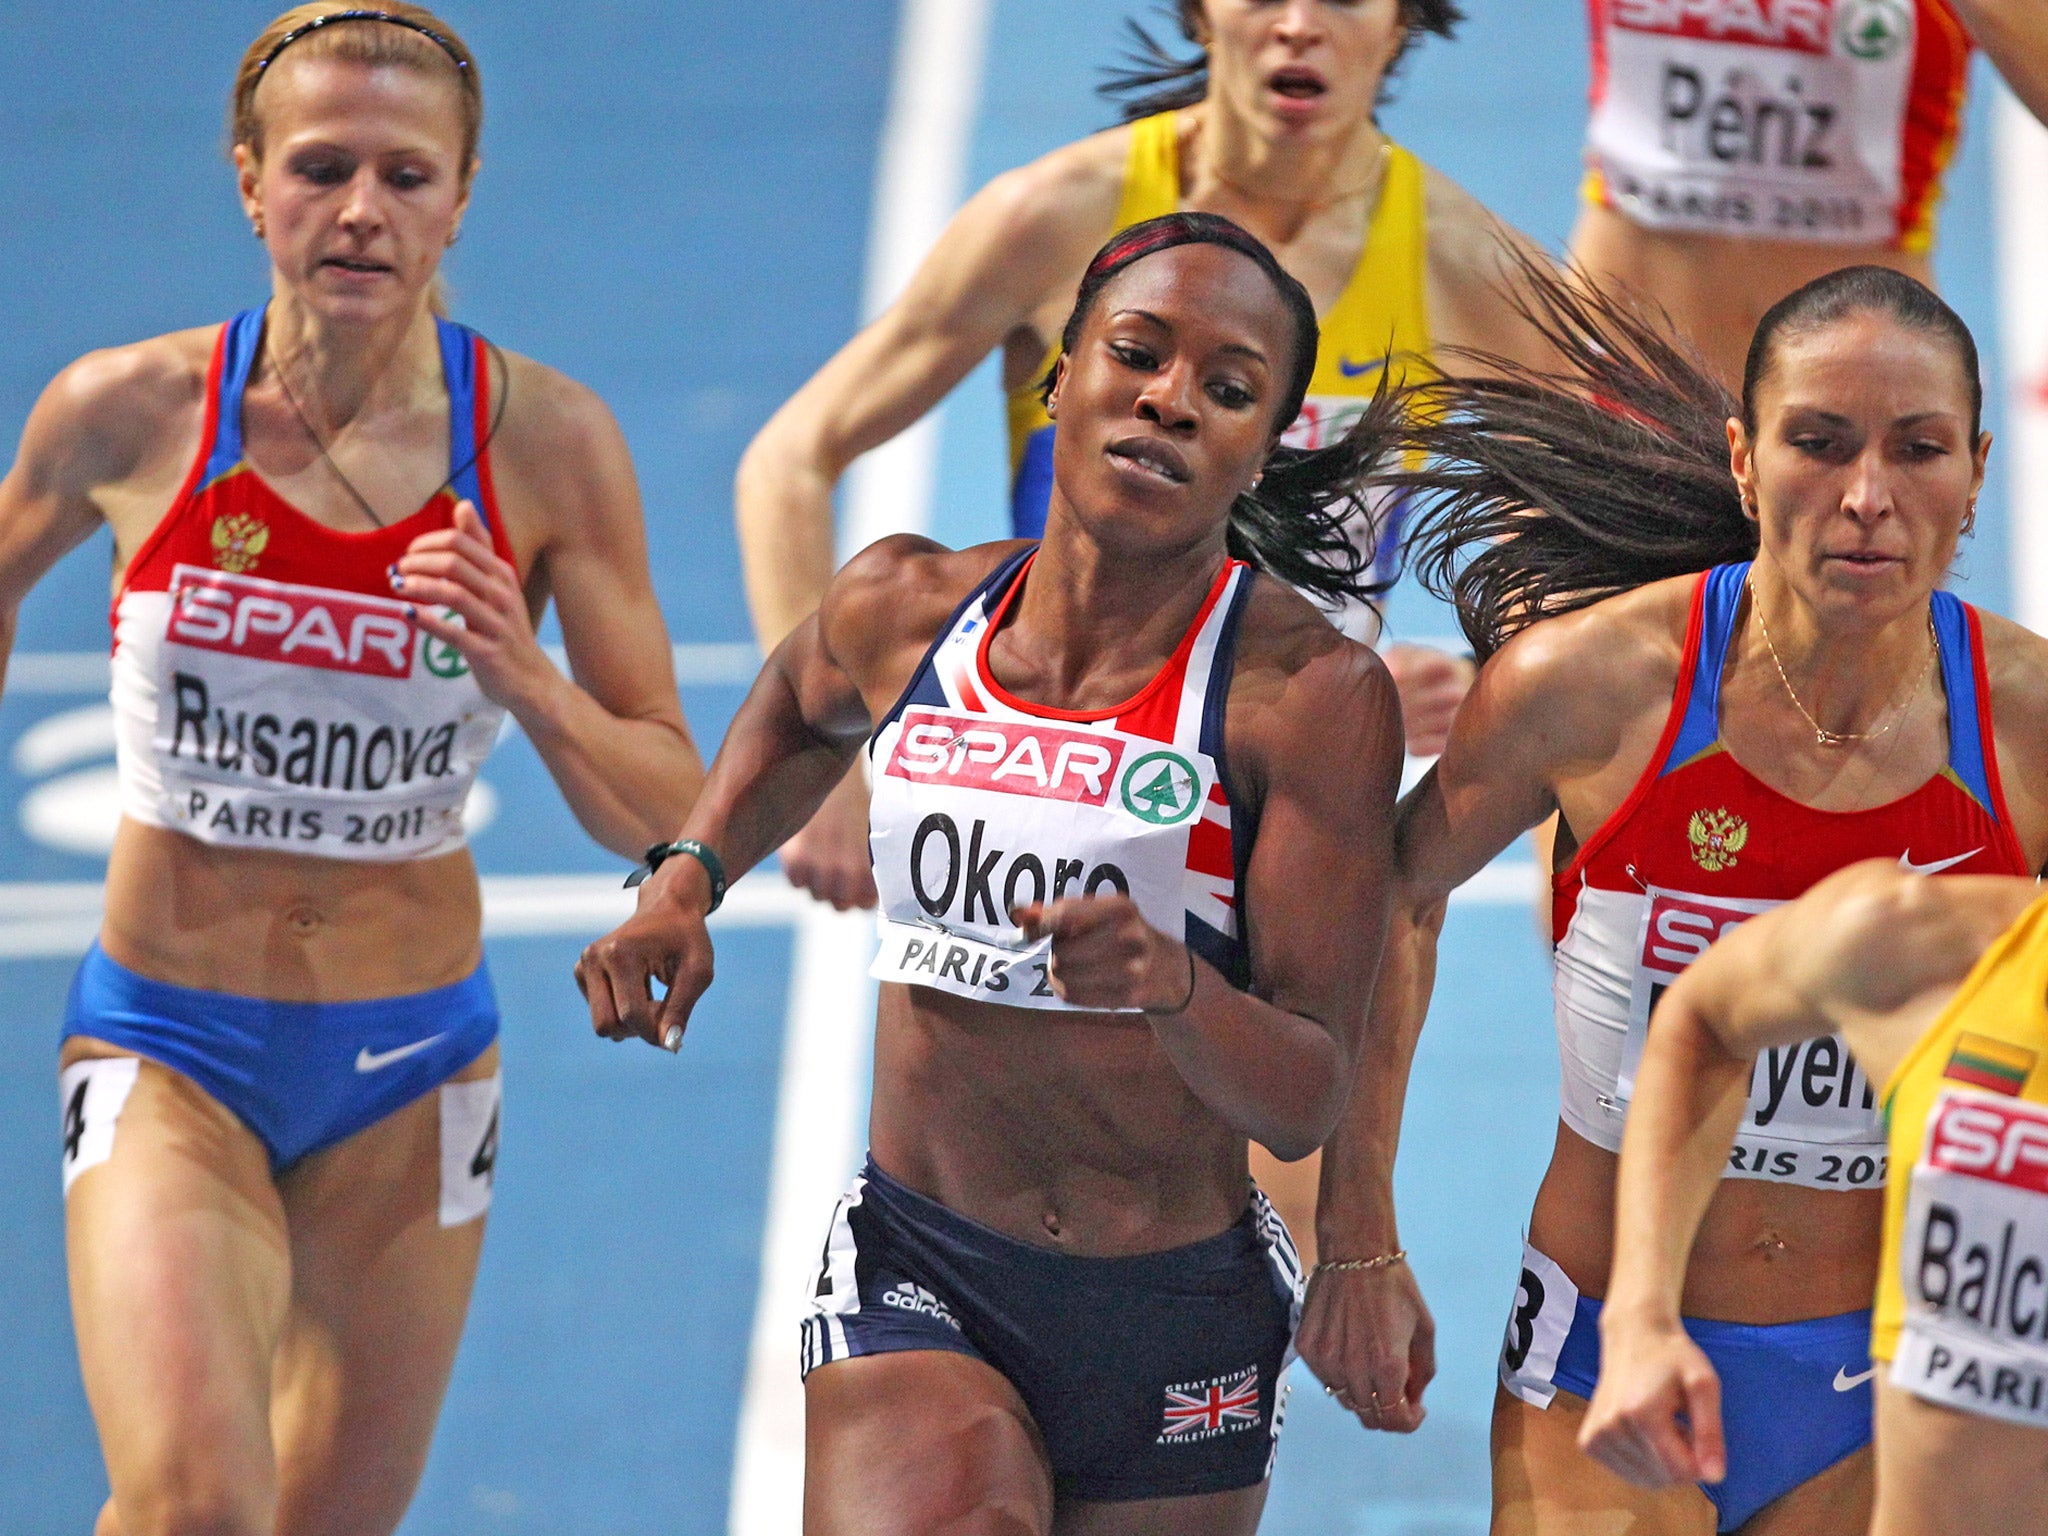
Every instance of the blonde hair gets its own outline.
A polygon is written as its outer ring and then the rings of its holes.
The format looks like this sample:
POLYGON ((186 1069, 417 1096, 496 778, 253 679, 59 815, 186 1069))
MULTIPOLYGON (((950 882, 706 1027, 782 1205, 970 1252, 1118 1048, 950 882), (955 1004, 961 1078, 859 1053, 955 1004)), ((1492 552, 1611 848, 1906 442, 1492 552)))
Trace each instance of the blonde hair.
POLYGON ((370 10, 338 0, 316 0, 290 8, 274 19, 245 51, 236 75, 229 110, 230 145, 246 145, 259 160, 263 149, 263 122, 254 98, 268 68, 288 45, 292 56, 338 59, 370 67, 393 66, 454 80, 458 84, 463 140, 459 175, 465 186, 475 165, 483 118, 482 90, 476 59, 455 30, 423 6, 388 0, 370 10), (336 18, 332 24, 321 24, 321 17, 336 18))

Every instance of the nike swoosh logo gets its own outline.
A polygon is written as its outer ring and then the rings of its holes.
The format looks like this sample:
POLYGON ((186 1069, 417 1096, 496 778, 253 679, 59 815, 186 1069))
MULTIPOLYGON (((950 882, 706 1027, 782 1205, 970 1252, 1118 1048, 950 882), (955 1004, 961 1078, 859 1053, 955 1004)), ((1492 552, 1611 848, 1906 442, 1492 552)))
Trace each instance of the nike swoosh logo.
POLYGON ((1916 865, 1910 858, 1910 849, 1900 855, 1899 866, 1904 872, 1923 875, 1937 873, 1960 864, 1982 851, 1981 846, 1962 854, 1945 859, 1916 865))
POLYGON ((1338 368, 1341 375, 1347 378, 1357 378, 1381 371, 1386 367, 1386 358, 1376 359, 1361 363, 1355 363, 1339 355, 1338 368))
POLYGON ((1839 1367, 1833 1381, 1833 1389, 1838 1393, 1846 1392, 1870 1380, 1875 1374, 1877 1368, 1873 1365, 1853 1376, 1847 1373, 1846 1367, 1839 1367))
POLYGON ((367 1046, 360 1048, 355 1063, 355 1070, 359 1073, 370 1073, 386 1067, 426 1049, 446 1037, 445 1032, 383 1052, 371 1052, 367 1046))

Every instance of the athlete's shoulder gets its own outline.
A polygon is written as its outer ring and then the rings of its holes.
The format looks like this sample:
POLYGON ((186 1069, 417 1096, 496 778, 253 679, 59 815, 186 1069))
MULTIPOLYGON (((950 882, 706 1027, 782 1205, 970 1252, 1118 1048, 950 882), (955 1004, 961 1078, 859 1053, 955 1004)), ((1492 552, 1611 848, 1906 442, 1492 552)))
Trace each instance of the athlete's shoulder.
POLYGON ((865 661, 876 661, 905 644, 927 645, 962 601, 1003 562, 1029 546, 1026 540, 1005 540, 956 551, 920 535, 898 534, 875 541, 849 560, 833 578, 820 609, 819 623, 826 647, 858 676, 865 661))
POLYGON ((2024 720, 2048 733, 2048 640, 2020 624, 1995 613, 1975 608, 1983 639, 1985 672, 1991 689, 1993 706, 2003 725, 2009 716, 2016 725, 2024 720))
POLYGON ((1607 715, 1620 723, 1644 708, 1667 705, 1684 657, 1684 642, 1697 575, 1660 580, 1528 626, 1503 645, 1481 671, 1484 691, 1516 713, 1543 714, 1564 710, 1576 718, 1607 715))
POLYGON ((1132 129, 1124 124, 1069 143, 991 180, 973 200, 974 208, 1007 237, 1086 244, 1091 253, 1114 218, 1121 199, 1132 129))
POLYGON ((1255 572, 1240 623, 1231 690, 1232 712, 1250 711, 1288 733, 1308 733, 1290 739, 1319 739, 1326 749, 1342 746, 1331 737, 1358 730, 1368 738, 1399 737, 1399 699, 1386 665, 1371 648, 1342 634, 1302 594, 1270 575, 1255 572))
POLYGON ((211 326, 170 333, 133 343, 88 352, 62 369, 45 389, 34 410, 23 443, 23 458, 82 486, 121 479, 170 444, 183 445, 193 434, 193 419, 203 411, 210 363, 219 328, 211 326))
POLYGON ((1448 175, 1424 164, 1426 242, 1433 339, 1436 345, 1474 347, 1536 363, 1548 361, 1548 353, 1512 300, 1523 266, 1547 269, 1553 262, 1535 241, 1506 222, 1448 175))

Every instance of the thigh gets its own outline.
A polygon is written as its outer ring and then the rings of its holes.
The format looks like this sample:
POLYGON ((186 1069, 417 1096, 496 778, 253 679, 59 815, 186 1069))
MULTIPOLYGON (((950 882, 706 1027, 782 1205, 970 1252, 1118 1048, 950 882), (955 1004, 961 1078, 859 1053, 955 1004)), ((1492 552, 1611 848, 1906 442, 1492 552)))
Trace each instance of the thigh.
POLYGON ((1577 1436, 1587 1407, 1583 1399, 1560 1389, 1547 1408, 1538 1408, 1497 1388, 1492 1427, 1492 1536, 1712 1536, 1717 1524, 1714 1506, 1696 1486, 1648 1490, 1627 1483, 1578 1449, 1577 1436))
POLYGON ((1871 1526, 1874 1498, 1872 1449, 1867 1445, 1768 1504, 1739 1528, 1743 1536, 1865 1536, 1871 1526))
POLYGON ((1015 1387, 993 1368, 966 1355, 940 1350, 915 1350, 856 1357, 817 1367, 806 1377, 804 1536, 862 1536, 879 1531, 894 1536, 1047 1536, 1053 1521, 1052 1479, 1041 1437, 1015 1387))
POLYGON ((1321 1161, 1320 1151, 1293 1163, 1283 1163, 1255 1142, 1250 1145, 1250 1170, 1253 1180, 1265 1193, 1288 1227, 1305 1273, 1318 1261, 1315 1224, 1321 1161))
MULTIPOLYGON (((268 1535, 276 1504, 269 1422, 270 1363, 286 1310, 292 1269, 284 1214, 261 1143, 231 1113, 183 1076, 147 1060, 139 1062, 102 1156, 82 1167, 66 1198, 66 1238, 71 1296, 83 1376, 106 1458, 113 1501, 100 1526, 132 1536, 176 1528, 268 1535)), ((73 1039, 63 1055, 67 1067, 98 1060, 119 1071, 137 1059, 88 1040, 73 1039)))
MULTIPOLYGON (((396 1527, 419 1481, 457 1350, 480 1254, 484 1219, 442 1226, 442 1090, 437 1088, 333 1147, 314 1153, 288 1171, 279 1183, 290 1225, 294 1278, 288 1315, 276 1356, 273 1428, 277 1445, 281 1536, 384 1536, 396 1527)), ((459 1083, 487 1079, 498 1071, 495 1045, 454 1079, 459 1083)))
POLYGON ((1106 1503, 1071 1500, 1059 1503, 1053 1526, 1054 1536, 1250 1536, 1257 1529, 1269 1486, 1262 1482, 1254 1487, 1219 1493, 1151 1500, 1106 1503))

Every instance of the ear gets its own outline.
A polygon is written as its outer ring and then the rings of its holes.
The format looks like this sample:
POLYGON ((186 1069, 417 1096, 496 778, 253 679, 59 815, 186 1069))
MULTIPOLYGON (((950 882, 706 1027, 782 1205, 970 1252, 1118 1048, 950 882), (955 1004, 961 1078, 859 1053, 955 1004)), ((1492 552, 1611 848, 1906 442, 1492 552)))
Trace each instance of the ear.
POLYGON ((1745 516, 1754 523, 1758 520, 1757 507, 1757 493, 1753 472, 1753 445, 1740 418, 1731 417, 1726 420, 1726 432, 1730 453, 1730 466, 1745 516))
POLYGON ((1974 465, 1965 516, 1959 533, 1963 537, 1971 536, 1977 519, 1978 501, 1984 484, 1989 454, 1993 440, 1990 432, 1980 432, 1973 457, 1974 465))
POLYGON ((1068 372, 1068 356, 1063 352, 1056 361, 1054 367, 1053 382, 1045 402, 1045 411, 1048 419, 1056 419, 1058 404, 1068 372))
POLYGON ((247 216, 253 224, 260 223, 261 215, 260 182, 261 160, 247 143, 239 143, 233 146, 232 154, 237 176, 238 193, 247 216))

